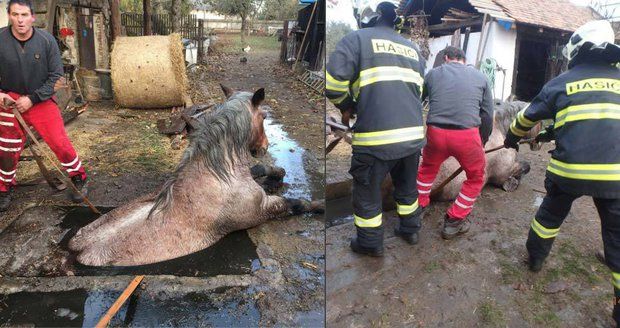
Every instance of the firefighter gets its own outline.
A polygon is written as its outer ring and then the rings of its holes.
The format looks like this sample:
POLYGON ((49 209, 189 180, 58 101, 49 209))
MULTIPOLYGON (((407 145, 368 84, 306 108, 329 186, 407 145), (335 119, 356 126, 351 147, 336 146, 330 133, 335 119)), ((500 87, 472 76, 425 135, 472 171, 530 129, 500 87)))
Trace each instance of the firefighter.
MULTIPOLYGON (((25 134, 10 109, 2 107, 4 100, 14 101, 16 107, 28 125, 34 128, 55 154, 75 185, 85 195, 87 190, 85 170, 65 131, 63 120, 54 98, 54 86, 63 75, 63 69, 58 46, 54 37, 44 30, 33 28, 34 14, 31 0, 9 0, 8 9, 10 25, 0 29, 0 211, 6 211, 11 201, 11 194, 15 181, 17 164, 26 139, 25 134)), ((74 202, 82 201, 79 195, 69 194, 74 202)))
POLYGON ((540 142, 555 138, 556 142, 546 173, 545 186, 547 193, 531 224, 526 245, 529 256, 529 269, 534 272, 540 271, 564 220, 569 213, 572 203, 581 196, 592 196, 601 221, 605 260, 611 270, 615 296, 613 319, 620 324, 620 215, 620 70, 613 65, 620 60, 620 47, 614 44, 614 33, 608 21, 592 21, 578 28, 571 37, 564 49, 564 54, 569 60, 569 70, 547 83, 527 108, 519 113, 506 135, 505 147, 518 149, 518 142, 539 120, 554 119, 554 125, 537 138, 540 142))
POLYGON ((393 2, 379 1, 360 8, 358 20, 361 29, 348 34, 338 43, 327 64, 326 97, 343 112, 343 123, 348 126, 350 115, 356 115, 357 119, 353 127, 352 156, 350 172, 353 178, 352 200, 357 237, 351 241, 351 249, 357 253, 375 256, 383 256, 383 230, 381 185, 387 174, 391 174, 395 189, 394 194, 400 223, 395 232, 410 244, 416 244, 421 223, 421 209, 418 205, 418 196, 415 182, 421 149, 425 142, 422 113, 421 97, 425 62, 416 45, 399 35, 395 29, 403 20, 396 15, 396 6, 393 2))
POLYGON ((466 173, 467 178, 453 205, 449 208, 444 218, 442 238, 451 239, 468 231, 470 225, 468 217, 483 187, 486 162, 483 146, 491 135, 493 124, 493 104, 492 91, 485 76, 475 68, 465 64, 466 59, 463 50, 450 46, 444 49, 444 64, 433 69, 426 75, 425 79, 423 99, 429 96, 429 112, 427 118, 427 143, 422 152, 422 160, 417 179, 420 206, 425 207, 429 204, 431 188, 442 163, 451 156, 457 160, 466 173))

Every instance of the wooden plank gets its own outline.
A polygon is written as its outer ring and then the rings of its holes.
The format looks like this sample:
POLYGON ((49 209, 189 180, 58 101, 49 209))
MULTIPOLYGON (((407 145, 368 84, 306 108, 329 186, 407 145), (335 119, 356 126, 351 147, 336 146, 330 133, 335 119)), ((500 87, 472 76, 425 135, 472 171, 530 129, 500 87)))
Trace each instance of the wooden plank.
POLYGON ((482 24, 482 19, 480 18, 475 18, 477 19, 467 20, 455 23, 444 23, 440 24, 432 25, 428 27, 429 32, 448 31, 452 31, 465 27, 473 26, 477 26, 482 24))

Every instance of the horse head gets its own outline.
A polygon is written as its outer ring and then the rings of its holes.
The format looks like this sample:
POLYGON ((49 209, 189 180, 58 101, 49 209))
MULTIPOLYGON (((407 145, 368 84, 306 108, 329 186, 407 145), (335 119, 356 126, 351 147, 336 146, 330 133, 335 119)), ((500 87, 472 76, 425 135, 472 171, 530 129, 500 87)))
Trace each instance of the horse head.
MULTIPOLYGON (((265 132, 264 123, 267 113, 259 107, 264 100, 265 96, 264 88, 261 88, 254 92, 251 98, 247 104, 247 106, 252 118, 251 128, 252 128, 251 136, 248 144, 250 152, 253 157, 261 157, 266 154, 268 147, 268 138, 265 132)), ((223 85, 220 85, 227 99, 229 99, 238 92, 231 89, 223 85)))

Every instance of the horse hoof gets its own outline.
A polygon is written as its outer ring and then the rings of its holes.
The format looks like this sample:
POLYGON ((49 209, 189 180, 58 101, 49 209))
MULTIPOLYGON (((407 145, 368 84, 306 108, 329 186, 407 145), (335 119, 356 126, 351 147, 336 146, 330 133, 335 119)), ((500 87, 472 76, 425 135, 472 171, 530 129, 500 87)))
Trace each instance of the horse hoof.
POLYGON ((502 184, 502 189, 507 192, 512 192, 516 190, 518 188, 519 184, 519 180, 513 177, 510 177, 509 179, 502 184))

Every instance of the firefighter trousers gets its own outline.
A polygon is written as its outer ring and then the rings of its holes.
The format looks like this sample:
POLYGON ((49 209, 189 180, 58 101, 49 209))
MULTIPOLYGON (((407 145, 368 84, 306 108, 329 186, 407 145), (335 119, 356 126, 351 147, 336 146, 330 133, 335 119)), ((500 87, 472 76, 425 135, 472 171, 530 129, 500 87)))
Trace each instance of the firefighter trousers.
MULTIPOLYGON (((549 255, 554 241, 560 230, 560 226, 569 213, 573 202, 581 196, 566 193, 555 183, 548 178, 544 181, 547 193, 531 224, 526 245, 530 257, 537 259, 544 259, 549 255)), ((598 211, 601 222, 601 230, 606 263, 612 272, 612 281, 616 297, 620 297, 620 199, 614 199, 592 198, 598 211)))
MULTIPOLYGON (((37 132, 54 153, 70 177, 80 175, 82 179, 86 180, 86 174, 83 166, 66 133, 63 120, 57 105, 52 99, 36 104, 22 115, 25 122, 37 132)), ((0 192, 7 192, 10 187, 15 185, 17 165, 26 140, 26 135, 11 110, 0 107, 0 192)), ((8 94, 14 99, 18 99, 20 95, 13 93, 8 94)))
POLYGON ((382 160, 367 154, 353 154, 349 172, 353 178, 352 203, 359 244, 364 247, 374 248, 383 246, 382 198, 382 184, 389 172, 391 176, 394 188, 393 195, 397 206, 397 210, 400 220, 400 230, 404 233, 417 233, 421 227, 420 215, 422 210, 418 205, 418 194, 416 186, 416 179, 420 153, 416 152, 415 154, 400 159, 390 160, 382 160))

